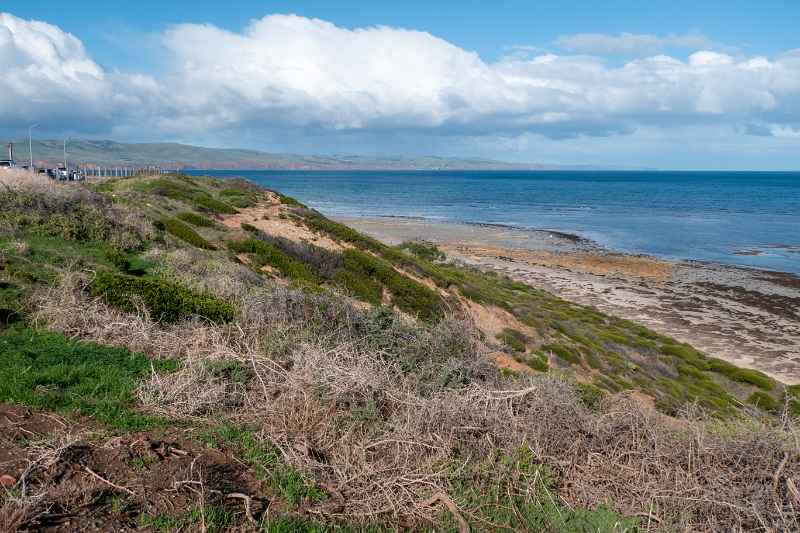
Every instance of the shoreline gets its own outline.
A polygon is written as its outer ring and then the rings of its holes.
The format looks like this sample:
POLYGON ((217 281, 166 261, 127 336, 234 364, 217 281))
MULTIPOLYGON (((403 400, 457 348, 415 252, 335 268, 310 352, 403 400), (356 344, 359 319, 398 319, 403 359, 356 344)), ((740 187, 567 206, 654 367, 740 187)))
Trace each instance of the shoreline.
POLYGON ((661 333, 691 344, 709 355, 764 372, 788 384, 800 384, 800 277, 790 273, 696 260, 673 260, 609 250, 590 240, 559 231, 522 229, 499 225, 483 225, 390 217, 334 217, 338 221, 390 244, 398 244, 405 240, 422 239, 436 243, 450 258, 465 264, 498 272, 576 303, 592 306, 612 315, 639 322, 661 333))

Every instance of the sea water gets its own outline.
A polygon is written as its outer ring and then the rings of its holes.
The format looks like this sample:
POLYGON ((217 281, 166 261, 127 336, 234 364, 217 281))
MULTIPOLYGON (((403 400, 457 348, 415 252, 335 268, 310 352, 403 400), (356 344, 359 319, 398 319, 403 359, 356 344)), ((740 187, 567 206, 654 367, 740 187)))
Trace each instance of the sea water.
POLYGON ((588 238, 609 249, 676 259, 702 260, 783 271, 800 274, 800 172, 677 172, 655 171, 229 171, 202 171, 191 172, 222 177, 242 176, 293 197, 329 216, 388 217, 413 217, 435 221, 501 224, 519 228, 559 230, 588 238))

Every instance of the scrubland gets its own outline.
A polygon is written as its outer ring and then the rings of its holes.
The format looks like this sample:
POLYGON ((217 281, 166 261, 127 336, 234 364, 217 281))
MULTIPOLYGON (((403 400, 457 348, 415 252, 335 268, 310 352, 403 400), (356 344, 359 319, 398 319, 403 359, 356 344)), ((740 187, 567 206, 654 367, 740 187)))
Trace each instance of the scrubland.
POLYGON ((0 182, 0 475, 6 475, 0 494, 0 529, 14 530, 289 531, 755 531, 798 530, 800 451, 797 438, 798 391, 753 370, 739 368, 633 323, 564 301, 526 285, 453 263, 427 242, 391 247, 334 222, 292 199, 246 182, 174 175, 108 181, 87 186, 15 179, 0 182))

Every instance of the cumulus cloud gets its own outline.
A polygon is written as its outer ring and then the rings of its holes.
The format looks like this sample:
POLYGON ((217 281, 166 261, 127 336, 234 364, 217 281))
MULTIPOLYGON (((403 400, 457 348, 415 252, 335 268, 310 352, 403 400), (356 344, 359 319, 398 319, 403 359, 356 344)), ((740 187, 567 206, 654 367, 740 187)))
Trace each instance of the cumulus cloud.
MULTIPOLYGON (((382 26, 346 29, 322 20, 289 15, 271 15, 251 22, 241 33, 205 24, 179 24, 160 36, 165 68, 156 76, 105 71, 92 61, 77 38, 54 26, 5 14, 0 15, 0 58, 10 69, 0 81, 0 122, 22 122, 47 116, 84 122, 86 126, 120 132, 147 131, 150 137, 192 138, 235 131, 260 133, 319 131, 332 135, 386 135, 397 131, 463 138, 538 134, 554 139, 625 134, 644 128, 668 129, 689 126, 729 127, 740 132, 758 132, 791 137, 800 127, 800 53, 790 51, 775 57, 741 57, 710 50, 697 50, 684 60, 659 53, 636 58, 620 66, 611 66, 599 55, 511 54, 493 63, 426 32, 382 26)), ((704 37, 691 35, 659 37, 624 34, 592 48, 594 53, 649 47, 656 51, 673 46, 692 48, 708 44, 704 37)), ((572 38, 563 42, 578 49, 592 40, 572 38)))
POLYGON ((623 33, 616 35, 597 33, 583 33, 559 36, 554 43, 559 47, 571 52, 599 55, 616 55, 643 56, 657 54, 669 48, 698 50, 718 48, 721 46, 714 43, 707 37, 699 33, 671 34, 660 36, 652 34, 623 33))

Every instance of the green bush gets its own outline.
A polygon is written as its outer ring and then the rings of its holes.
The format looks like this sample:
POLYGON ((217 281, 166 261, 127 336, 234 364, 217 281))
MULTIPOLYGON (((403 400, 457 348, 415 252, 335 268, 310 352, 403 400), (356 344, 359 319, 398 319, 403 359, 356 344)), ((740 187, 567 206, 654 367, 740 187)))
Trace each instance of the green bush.
POLYGON ((141 190, 188 203, 202 210, 214 213, 230 214, 234 214, 238 212, 234 207, 213 197, 207 192, 197 186, 191 179, 181 176, 167 178, 160 178, 143 183, 140 187, 141 190))
POLYGON ((756 391, 748 397, 747 402, 758 407, 763 410, 774 413, 778 413, 781 408, 780 403, 770 395, 762 391, 756 391))
POLYGON ((259 195, 253 191, 249 191, 233 188, 227 188, 219 191, 219 196, 224 199, 224 201, 238 208, 246 208, 254 206, 258 203, 259 195))
POLYGON ((216 199, 204 193, 204 194, 195 195, 190 201, 198 208, 205 211, 217 214, 234 214, 239 213, 237 209, 229 204, 216 199))
POLYGON ((588 408, 592 410, 597 410, 600 406, 605 396, 605 394, 602 389, 594 385, 587 383, 579 383, 576 385, 581 402, 588 408))
POLYGON ((281 203, 288 206, 296 207, 300 207, 304 208, 306 206, 293 198, 276 192, 277 195, 281 203))
POLYGON ((314 283, 318 283, 319 279, 315 273, 305 264, 287 255, 272 245, 255 238, 250 238, 244 241, 234 242, 229 243, 229 248, 233 251, 240 253, 246 253, 255 254, 257 264, 260 266, 268 265, 277 269, 285 276, 293 280, 298 281, 314 283))
POLYGON ((433 243, 422 241, 407 241, 399 245, 398 249, 407 251, 419 258, 432 262, 444 260, 447 256, 433 243))
POLYGON ((442 301, 436 293, 427 287, 395 271, 389 263, 382 259, 354 249, 348 249, 343 253, 344 263, 344 268, 355 274, 360 275, 381 283, 391 292, 393 304, 404 311, 417 316, 424 320, 432 320, 442 315, 442 301))
POLYGON ((123 310, 132 312, 136 310, 136 303, 139 299, 147 308, 155 320, 167 323, 175 322, 190 316, 197 315, 215 322, 230 322, 235 316, 235 309, 229 304, 210 296, 196 293, 181 285, 164 280, 147 279, 104 271, 98 275, 91 286, 91 293, 95 296, 101 297, 110 304, 123 310))
POLYGON ((161 372, 177 369, 177 362, 169 360, 152 360, 141 354, 130 352, 124 348, 106 347, 91 343, 69 340, 61 334, 14 328, 0 334, 0 396, 0 402, 10 402, 63 412, 75 412, 92 417, 119 429, 141 429, 153 424, 157 420, 134 411, 134 393, 137 382, 150 374, 151 368, 161 372))
POLYGON ((519 352, 525 352, 527 339, 524 334, 511 328, 504 328, 501 333, 496 335, 497 339, 514 351, 519 352))
POLYGON ((382 301, 382 288, 381 284, 367 277, 343 268, 335 272, 333 278, 334 283, 348 291, 354 297, 360 300, 376 305, 380 305, 382 301))
POLYGON ((193 225, 197 227, 208 227, 210 228, 218 226, 214 221, 206 217, 196 213, 192 212, 181 212, 176 215, 176 218, 193 225))
POLYGON ((527 365, 535 370, 542 372, 546 372, 549 368, 549 362, 548 357, 544 354, 534 354, 525 361, 527 365))
POLYGON ((178 238, 198 248, 209 250, 215 250, 215 247, 188 225, 179 220, 174 218, 166 219, 160 221, 161 226, 169 233, 178 238))
POLYGON ((704 355, 688 344, 664 344, 661 349, 661 352, 665 354, 674 356, 684 360, 686 362, 702 370, 708 370, 708 362, 704 355))
POLYGON ((720 359, 712 358, 709 361, 709 369, 713 371, 724 375, 734 381, 754 385, 764 390, 769 391, 773 389, 775 385, 775 381, 765 374, 757 370, 741 368, 720 359))
POLYGON ((569 348, 558 344, 546 344, 541 347, 541 351, 546 352, 550 352, 556 355, 560 358, 572 364, 579 364, 581 361, 580 355, 569 348))

